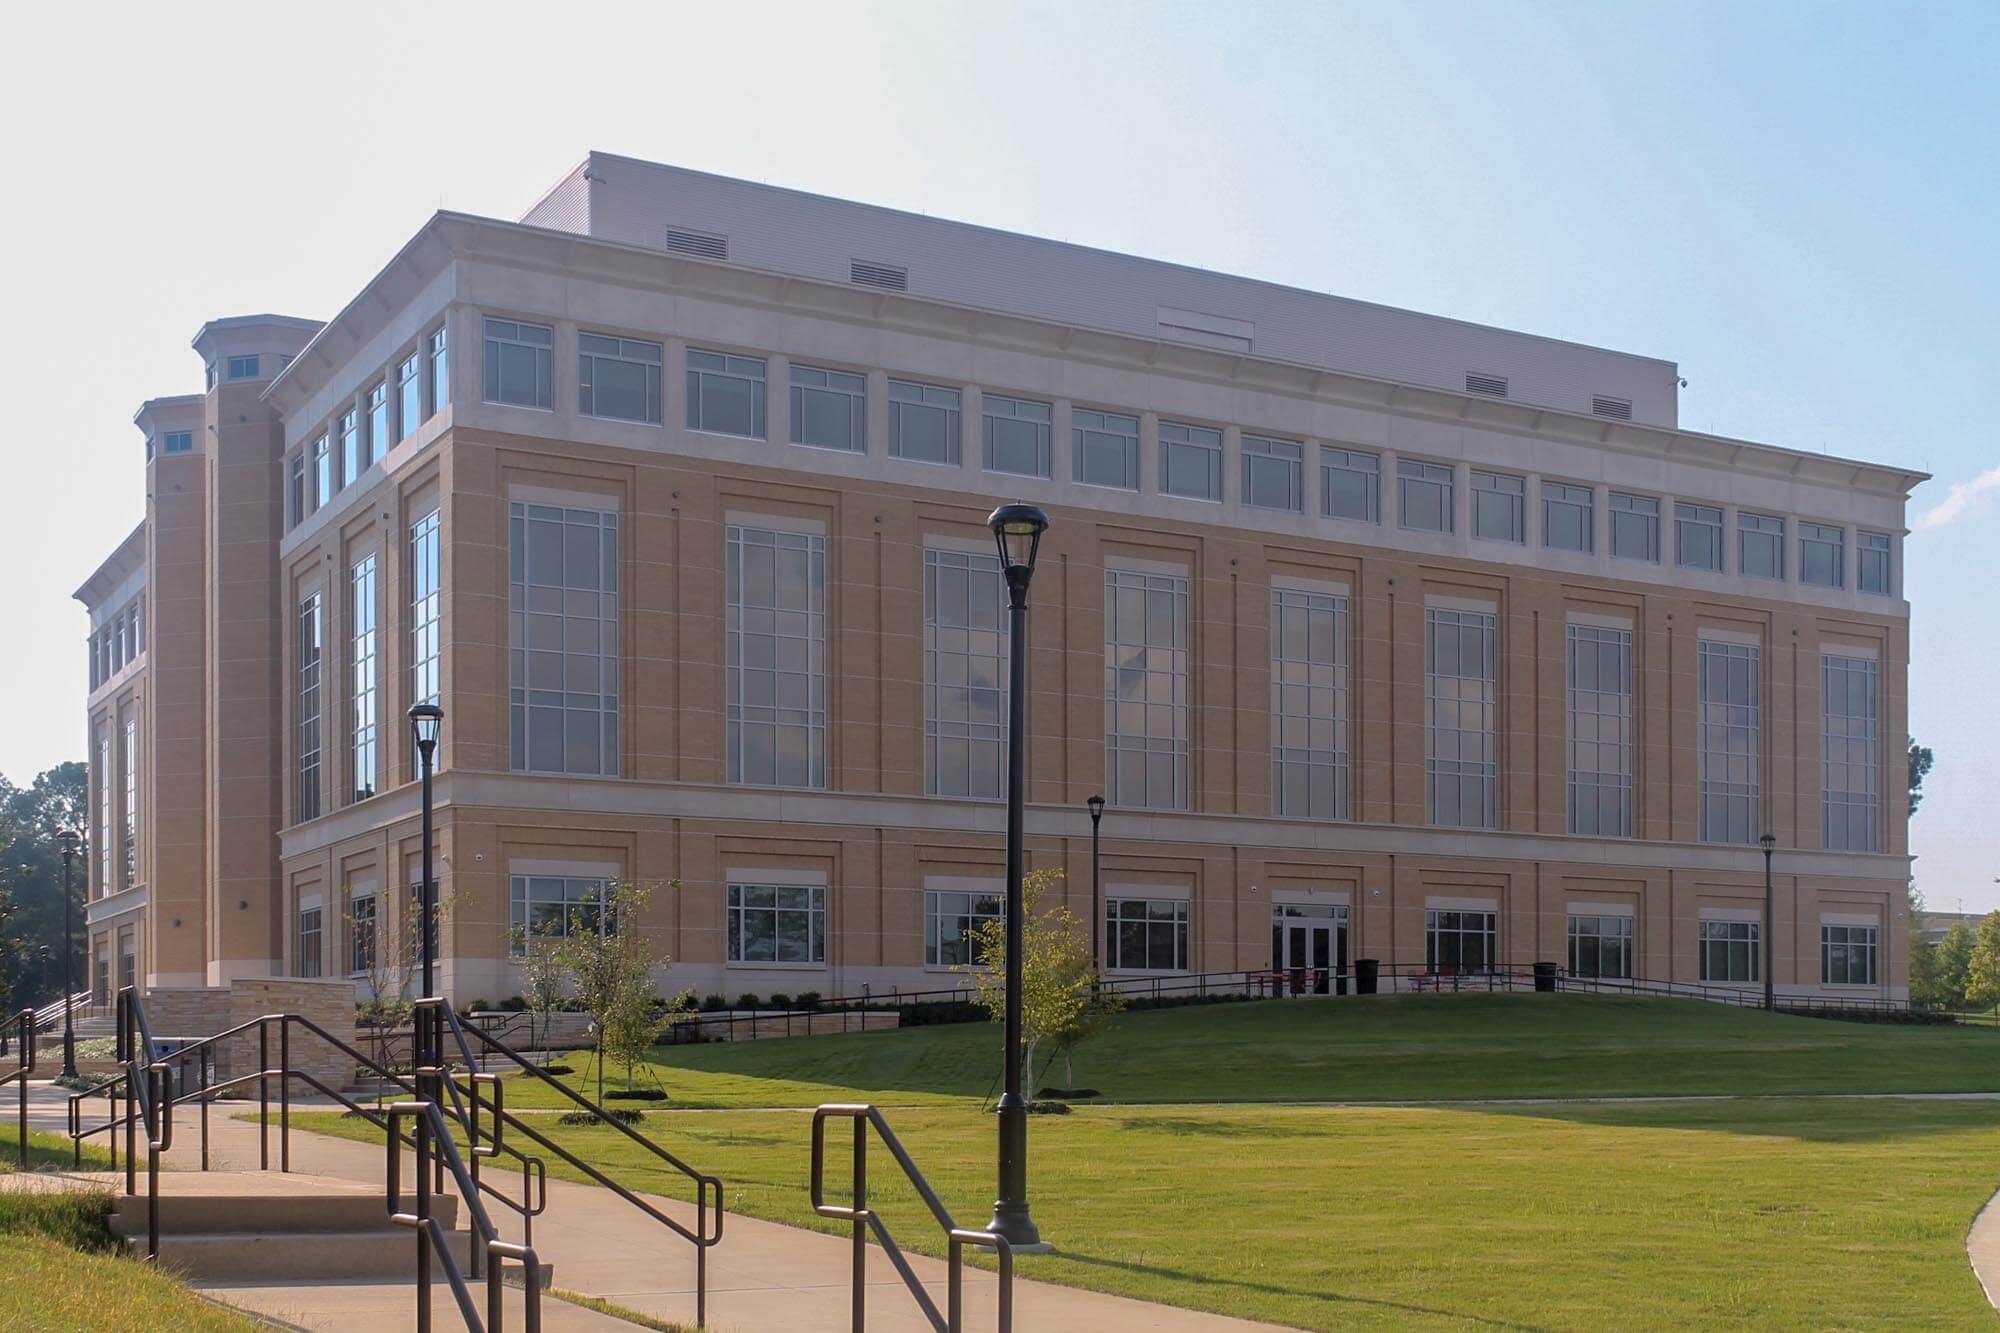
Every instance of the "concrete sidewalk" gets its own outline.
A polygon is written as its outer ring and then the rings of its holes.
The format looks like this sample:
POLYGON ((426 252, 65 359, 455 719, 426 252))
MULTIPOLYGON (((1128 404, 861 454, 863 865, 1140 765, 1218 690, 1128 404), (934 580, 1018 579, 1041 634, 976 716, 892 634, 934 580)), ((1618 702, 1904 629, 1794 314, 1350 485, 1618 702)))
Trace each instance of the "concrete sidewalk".
MULTIPOLYGON (((692 1325, 695 1317, 695 1247, 602 1188, 550 1179, 546 1212, 534 1222, 534 1246, 541 1259, 555 1265, 557 1285, 667 1320, 692 1325)), ((851 1243, 844 1239, 730 1213, 721 1243, 709 1252, 707 1325, 731 1333, 850 1333, 851 1243)), ((1039 1282, 1015 1282, 1015 1328, 1025 1333, 1219 1333, 1276 1327, 1039 1282)), ((348 1286, 336 1291, 319 1284, 285 1288, 214 1288, 212 1294, 311 1328, 371 1330, 414 1327, 411 1287, 387 1283, 359 1293, 348 1286)), ((380 1186, 384 1175, 382 1148, 293 1130, 292 1172, 380 1186)), ((866 1271, 867 1328, 873 1333, 931 1333, 929 1324, 882 1251, 870 1246, 866 1271)), ((254 1170, 258 1162, 258 1127, 232 1118, 241 1107, 218 1104, 211 1118, 211 1167, 254 1170)), ((967 1333, 995 1329, 997 1275, 967 1266, 964 1276, 967 1333)), ((43 1084, 34 1090, 30 1114, 34 1128, 64 1132, 63 1093, 43 1084)), ((180 1115, 168 1166, 184 1170, 200 1165, 194 1117, 180 1115)), ((940 1260, 911 1255, 912 1267, 941 1310, 945 1305, 947 1266, 940 1260)), ((682 1202, 645 1194, 651 1205, 693 1229, 693 1208, 682 1202)), ((494 1220, 508 1240, 522 1238, 516 1215, 495 1207, 494 1220)), ((544 1301, 545 1316, 589 1313, 558 1302, 544 1301)), ((440 1311, 448 1328, 459 1324, 447 1293, 440 1311)), ((278 1161, 274 1111, 271 1160, 278 1161)), ((173 1190, 173 1180, 163 1175, 162 1192, 173 1190)))

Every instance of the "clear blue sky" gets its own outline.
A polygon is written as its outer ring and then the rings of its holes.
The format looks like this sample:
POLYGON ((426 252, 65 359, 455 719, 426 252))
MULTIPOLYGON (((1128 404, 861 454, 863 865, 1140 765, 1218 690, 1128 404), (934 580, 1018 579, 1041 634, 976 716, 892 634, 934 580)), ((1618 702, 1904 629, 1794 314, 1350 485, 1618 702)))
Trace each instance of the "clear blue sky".
POLYGON ((1938 752, 1934 789, 1913 826, 1919 882, 1934 906, 2000 906, 1994 813, 2000 732, 1995 709, 1958 707, 2000 658, 1991 582, 2000 567, 2000 465, 1989 416, 2000 387, 2000 161, 2000 4, 1578 4, 1521 3, 636 6, 450 5, 28 7, 11 17, 0 103, 7 297, 0 352, 11 418, 1 499, 0 771, 17 780, 83 751, 84 619, 68 594, 142 514, 140 440, 129 419, 144 397, 200 388, 189 338, 207 317, 266 310, 322 317, 335 312, 438 206, 513 218, 591 146, 1679 360, 1688 427, 1928 469, 1906 567, 1915 620, 1911 729, 1938 752))

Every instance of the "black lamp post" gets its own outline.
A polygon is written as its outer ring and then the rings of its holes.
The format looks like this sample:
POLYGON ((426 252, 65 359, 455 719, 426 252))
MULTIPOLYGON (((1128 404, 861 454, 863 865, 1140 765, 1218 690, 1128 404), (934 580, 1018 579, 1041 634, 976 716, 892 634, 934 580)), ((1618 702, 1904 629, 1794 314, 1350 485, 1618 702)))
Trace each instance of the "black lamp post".
POLYGON ((1100 823, 1106 802, 1104 797, 1100 794, 1089 797, 1086 802, 1092 825, 1092 965, 1094 973, 1102 971, 1101 933, 1103 920, 1101 893, 1101 856, 1100 823))
POLYGON ((408 715, 417 751, 421 792, 421 845, 420 912, 421 998, 431 998, 434 990, 434 950, 435 886, 433 876, 433 776, 434 758, 443 716, 442 710, 436 703, 418 703, 409 708, 408 715))
POLYGON ((1774 956, 1774 897, 1772 868, 1775 840, 1774 834, 1765 833, 1758 839, 1764 858, 1765 901, 1764 908, 1764 1006, 1767 1011, 1774 1010, 1773 968, 1774 956))
POLYGON ((987 1230, 1005 1237, 1016 1251, 1041 1244, 1027 1201, 1027 1106, 1022 1091, 1022 967, 1023 945, 1024 810, 1026 751, 1027 594, 1041 538, 1048 526, 1047 516, 1035 506, 1016 503, 997 507, 987 520, 998 545, 1009 597, 1010 671, 1006 866, 1005 1089, 998 1105, 998 1161, 999 1195, 987 1230))
POLYGON ((74 1054, 73 1009, 74 984, 73 979, 74 953, 74 907, 72 895, 72 863, 77 849, 77 834, 65 828, 58 836, 62 859, 63 872, 62 883, 65 919, 63 970, 63 1003, 64 1027, 62 1076, 67 1079, 78 1078, 74 1054))

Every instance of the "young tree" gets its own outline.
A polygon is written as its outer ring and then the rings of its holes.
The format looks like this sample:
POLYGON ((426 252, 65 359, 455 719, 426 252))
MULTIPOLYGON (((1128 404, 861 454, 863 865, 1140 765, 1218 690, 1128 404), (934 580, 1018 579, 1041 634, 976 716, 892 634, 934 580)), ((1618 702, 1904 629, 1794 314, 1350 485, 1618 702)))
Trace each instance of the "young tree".
POLYGON ((1935 948, 1934 958, 1935 982, 1938 1007, 1956 1011, 1968 1008, 1968 994, 1974 945, 1973 931, 1963 922, 1958 922, 1951 927, 1935 948))
POLYGON ((530 1045, 545 1050, 552 1027, 553 1014, 562 1008, 570 994, 570 975, 561 938, 522 931, 516 932, 525 999, 531 1016, 530 1045))
MULTIPOLYGON (((1061 870, 1031 871, 1023 881, 1022 954, 1022 1026, 1025 1096, 1032 1103, 1037 1083, 1034 1056, 1039 1045, 1052 1044, 1064 1051, 1066 1079, 1073 1084, 1072 1047, 1096 1032, 1123 1005, 1120 995, 1097 987, 1083 924, 1053 896, 1063 880, 1061 870)), ((961 967, 974 981, 975 1000, 995 1022, 1004 1022, 1006 999, 1006 924, 1003 918, 982 922, 971 931, 973 963, 961 967)))
POLYGON ((1912 816, 1917 812, 1923 796, 1922 788, 1926 777, 1933 767, 1934 755, 1931 747, 1921 746, 1913 738, 1908 745, 1908 772, 1909 812, 1912 816))
POLYGON ((1996 1019, 2000 1019, 2000 911, 1994 911, 1982 920, 1974 937, 1968 969, 1967 996, 1969 1002, 1979 1008, 1994 1007, 1996 1019))
MULTIPOLYGON (((662 1015, 653 972, 671 965, 669 956, 656 952, 640 921, 652 894, 651 886, 633 882, 612 882, 595 902, 574 914, 559 952, 580 1006, 591 1015, 598 1042, 598 1078, 601 1105, 604 1061, 617 1058, 625 1063, 629 1092, 635 1067, 659 1030, 662 1015)), ((678 880, 668 886, 678 892, 678 880)))

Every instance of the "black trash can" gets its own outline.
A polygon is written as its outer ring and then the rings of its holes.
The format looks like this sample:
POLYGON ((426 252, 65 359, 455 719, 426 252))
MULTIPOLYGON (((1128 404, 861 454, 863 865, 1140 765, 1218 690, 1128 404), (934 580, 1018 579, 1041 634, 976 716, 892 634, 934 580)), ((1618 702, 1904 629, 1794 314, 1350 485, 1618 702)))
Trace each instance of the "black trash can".
POLYGON ((1379 959, 1356 959, 1355 968, 1356 990, 1358 994, 1371 995, 1378 993, 1379 959))
POLYGON ((1555 962, 1539 961, 1534 964, 1534 988, 1537 993, 1554 993, 1557 989, 1558 966, 1555 962))

